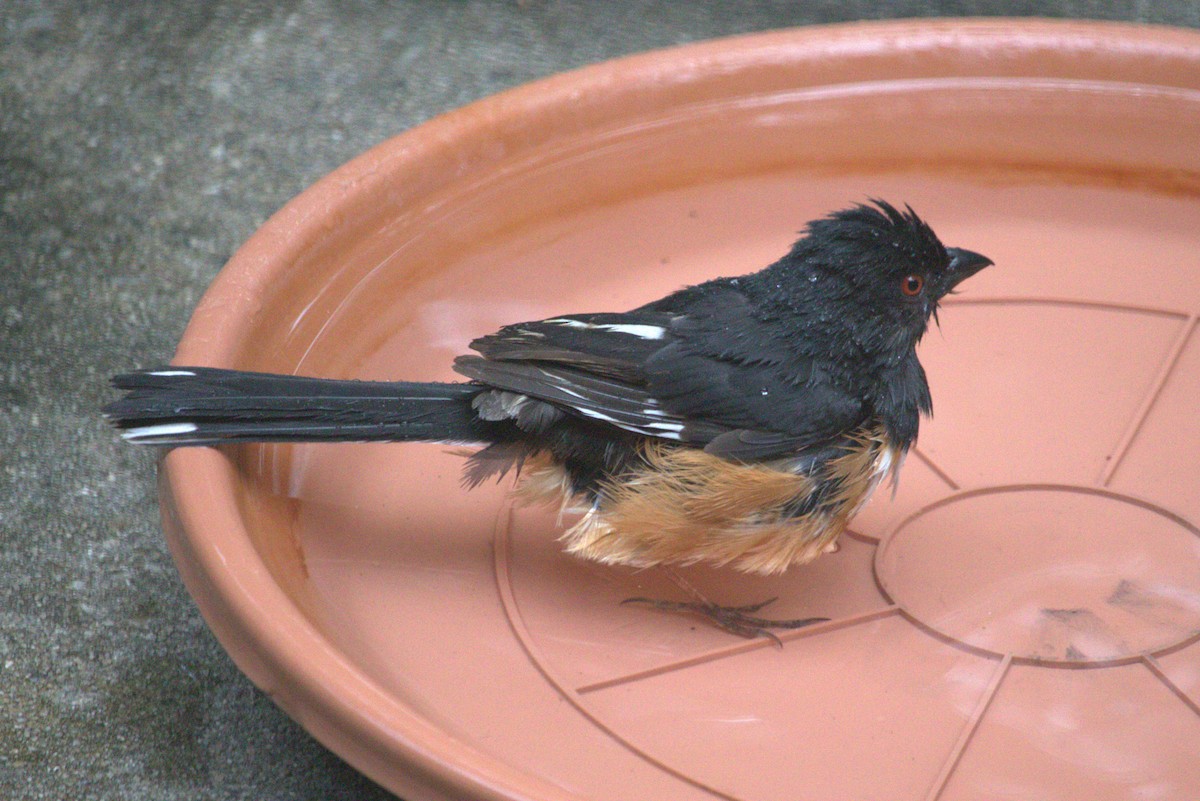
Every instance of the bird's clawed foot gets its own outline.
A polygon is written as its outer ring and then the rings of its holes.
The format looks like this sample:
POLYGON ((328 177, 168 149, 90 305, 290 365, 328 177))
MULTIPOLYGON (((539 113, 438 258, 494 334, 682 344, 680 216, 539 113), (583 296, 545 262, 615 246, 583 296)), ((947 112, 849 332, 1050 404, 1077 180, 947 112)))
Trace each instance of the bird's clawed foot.
POLYGON ((758 603, 740 606, 723 606, 707 601, 683 602, 659 600, 641 597, 624 599, 623 604, 642 604, 666 611, 692 613, 706 618, 723 630, 745 638, 766 637, 774 641, 776 645, 782 646, 782 642, 772 629, 797 629, 830 620, 824 617, 814 617, 786 620, 779 620, 760 617, 754 614, 778 599, 774 597, 758 603))

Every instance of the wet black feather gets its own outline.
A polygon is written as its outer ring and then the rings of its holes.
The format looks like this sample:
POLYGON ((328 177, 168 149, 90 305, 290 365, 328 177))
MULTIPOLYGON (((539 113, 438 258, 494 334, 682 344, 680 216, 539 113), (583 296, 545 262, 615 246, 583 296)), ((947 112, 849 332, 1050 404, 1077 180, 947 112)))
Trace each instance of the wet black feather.
POLYGON ((970 252, 946 248, 914 211, 873 200, 810 222, 792 248, 777 262, 751 275, 712 279, 626 312, 575 314, 510 325, 470 343, 478 355, 461 356, 454 365, 467 384, 336 381, 191 368, 145 371, 119 376, 114 383, 128 394, 105 411, 133 440, 161 444, 208 444, 226 441, 340 439, 475 441, 489 445, 470 462, 465 479, 470 485, 504 473, 534 453, 547 453, 567 470, 577 491, 592 492, 638 462, 646 438, 704 450, 728 459, 749 462, 784 458, 816 467, 844 449, 847 434, 866 425, 880 426, 901 451, 916 439, 920 416, 931 411, 929 388, 915 350, 942 296, 988 261, 970 252), (915 274, 925 283, 921 293, 905 296, 900 286, 915 274), (971 268, 954 275, 956 256, 972 256, 971 268))

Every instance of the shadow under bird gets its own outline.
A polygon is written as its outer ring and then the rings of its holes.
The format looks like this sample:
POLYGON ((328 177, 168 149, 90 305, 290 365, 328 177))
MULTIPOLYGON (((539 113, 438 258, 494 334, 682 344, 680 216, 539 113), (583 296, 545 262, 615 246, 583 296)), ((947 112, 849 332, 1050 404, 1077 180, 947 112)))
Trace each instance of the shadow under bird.
MULTIPOLYGON (((509 325, 475 340, 453 366, 466 382, 363 382, 176 365, 118 375, 112 384, 127 393, 103 411, 128 442, 163 446, 206 446, 244 442, 423 441, 482 445, 467 461, 463 481, 471 487, 516 469, 519 497, 554 500, 583 516, 562 535, 567 551, 600 562, 644 567, 708 562, 760 574, 774 574, 833 549, 840 534, 883 479, 894 479, 931 405, 929 386, 915 350, 944 296, 992 261, 976 252, 945 246, 915 211, 876 200, 810 222, 787 254, 758 273, 709 280, 626 312, 571 314, 509 325)), ((771 621, 753 616, 759 608, 656 602, 661 607, 701 612, 731 631, 748 636, 816 621, 771 621)))

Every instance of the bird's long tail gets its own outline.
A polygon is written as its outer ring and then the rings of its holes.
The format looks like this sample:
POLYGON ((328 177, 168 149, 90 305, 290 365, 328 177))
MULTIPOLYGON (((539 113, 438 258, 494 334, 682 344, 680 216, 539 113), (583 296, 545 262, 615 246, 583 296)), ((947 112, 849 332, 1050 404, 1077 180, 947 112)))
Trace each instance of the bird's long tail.
POLYGON ((482 387, 461 383, 380 382, 323 379, 196 367, 165 367, 117 375, 111 383, 127 394, 104 408, 104 414, 128 441, 141 444, 174 446, 253 442, 322 441, 394 441, 487 442, 503 438, 502 433, 493 430, 498 424, 478 419, 471 403, 482 387))

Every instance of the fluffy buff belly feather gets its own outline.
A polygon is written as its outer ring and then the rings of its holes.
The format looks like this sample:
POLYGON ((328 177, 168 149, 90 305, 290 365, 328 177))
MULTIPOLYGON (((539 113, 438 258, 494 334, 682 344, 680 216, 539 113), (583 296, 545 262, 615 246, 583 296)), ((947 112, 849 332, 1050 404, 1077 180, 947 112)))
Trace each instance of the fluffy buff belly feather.
POLYGON ((780 460, 764 464, 736 463, 698 450, 654 444, 647 447, 636 471, 602 487, 594 502, 571 495, 565 471, 545 458, 533 457, 524 465, 517 496, 528 501, 560 500, 565 510, 584 514, 562 537, 568 552, 598 562, 641 567, 707 562, 759 574, 776 574, 836 548, 837 539, 883 479, 896 476, 903 456, 878 429, 862 430, 842 453, 809 472, 796 472, 797 460, 780 460))

